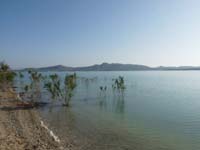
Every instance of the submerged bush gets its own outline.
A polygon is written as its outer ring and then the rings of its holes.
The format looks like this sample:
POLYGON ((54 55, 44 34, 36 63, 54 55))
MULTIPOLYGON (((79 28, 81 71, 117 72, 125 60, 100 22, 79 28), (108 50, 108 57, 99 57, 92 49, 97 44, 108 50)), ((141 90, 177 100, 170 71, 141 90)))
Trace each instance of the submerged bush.
POLYGON ((44 87, 48 90, 46 91, 50 92, 52 99, 60 98, 62 91, 61 93, 60 80, 57 74, 52 74, 54 75, 49 75, 49 81, 44 84, 44 87))
POLYGON ((20 79, 24 78, 24 74, 22 72, 18 72, 18 75, 20 79))
POLYGON ((73 95, 73 92, 76 86, 77 86, 76 83, 76 74, 75 73, 72 75, 67 76, 66 74, 65 79, 64 88, 65 92, 64 90, 65 105, 68 106, 69 106, 69 103, 73 95))
MULTIPOLYGON (((30 83, 24 86, 25 95, 29 98, 31 98, 31 101, 35 101, 34 102, 39 100, 41 97, 41 85, 43 84, 42 80, 43 82, 43 78, 42 74, 37 72, 37 71, 30 70, 28 71, 30 82, 30 83)), ((21 74, 20 77, 22 77, 21 74)))
POLYGON ((75 73, 72 75, 67 75, 66 74, 65 79, 63 84, 61 84, 61 81, 57 74, 49 75, 49 78, 47 82, 46 82, 44 86, 51 95, 52 99, 57 100, 64 100, 63 106, 69 106, 69 103, 71 99, 73 96, 74 89, 75 89, 77 85, 76 84, 76 80, 77 78, 75 73))
POLYGON ((113 90, 116 90, 116 88, 118 92, 123 93, 126 87, 125 88, 125 84, 124 77, 120 76, 117 78, 112 80, 114 81, 114 82, 112 86, 113 90))

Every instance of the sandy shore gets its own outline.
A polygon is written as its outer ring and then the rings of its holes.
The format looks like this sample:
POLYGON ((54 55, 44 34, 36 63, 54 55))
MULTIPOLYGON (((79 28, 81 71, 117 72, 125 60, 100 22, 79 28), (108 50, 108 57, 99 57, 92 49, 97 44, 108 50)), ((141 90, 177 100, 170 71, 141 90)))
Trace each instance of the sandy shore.
POLYGON ((16 106, 18 102, 17 100, 13 100, 13 94, 12 96, 2 97, 2 93, 0 93, 0 146, 0 150, 56 150, 63 149, 60 144, 59 142, 55 141, 55 140, 45 128, 41 125, 41 121, 39 116, 35 109, 25 109, 20 107, 16 107, 16 106))

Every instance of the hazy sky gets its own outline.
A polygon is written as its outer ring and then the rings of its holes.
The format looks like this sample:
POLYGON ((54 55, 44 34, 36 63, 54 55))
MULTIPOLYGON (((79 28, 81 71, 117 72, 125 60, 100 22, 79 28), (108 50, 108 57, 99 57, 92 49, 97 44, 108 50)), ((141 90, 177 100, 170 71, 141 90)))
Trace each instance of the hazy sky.
POLYGON ((0 60, 4 60, 14 68, 47 66, 61 64, 69 66, 82 66, 105 62, 113 62, 139 64, 154 66, 163 65, 167 66, 174 65, 191 65, 200 66, 200 0, 108 0, 0 0, 0 60))

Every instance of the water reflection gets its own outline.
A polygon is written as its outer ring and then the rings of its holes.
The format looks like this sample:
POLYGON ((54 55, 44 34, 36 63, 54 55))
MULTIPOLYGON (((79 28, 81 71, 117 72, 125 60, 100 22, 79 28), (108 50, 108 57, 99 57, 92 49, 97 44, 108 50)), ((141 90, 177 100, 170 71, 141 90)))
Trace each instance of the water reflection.
POLYGON ((122 114, 124 114, 125 110, 125 96, 124 92, 123 94, 113 94, 112 97, 113 98, 111 98, 106 95, 107 94, 101 91, 99 98, 99 106, 102 111, 111 111, 115 113, 122 114))
POLYGON ((112 104, 115 109, 114 109, 116 113, 118 113, 123 114, 125 110, 125 104, 124 95, 126 94, 123 93, 117 96, 115 94, 113 97, 113 104, 112 104))

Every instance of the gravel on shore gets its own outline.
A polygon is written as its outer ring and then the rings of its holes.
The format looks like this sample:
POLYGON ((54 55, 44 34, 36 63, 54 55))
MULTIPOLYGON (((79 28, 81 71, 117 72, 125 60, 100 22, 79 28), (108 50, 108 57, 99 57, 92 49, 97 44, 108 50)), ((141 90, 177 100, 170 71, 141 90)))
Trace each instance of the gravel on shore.
POLYGON ((58 150, 63 149, 59 143, 53 138, 45 128, 41 126, 41 121, 39 116, 36 110, 32 109, 28 109, 19 107, 16 107, 19 102, 18 100, 13 100, 14 97, 6 97, 6 98, 2 96, 2 93, 0 93, 0 146, 0 150, 58 150))

